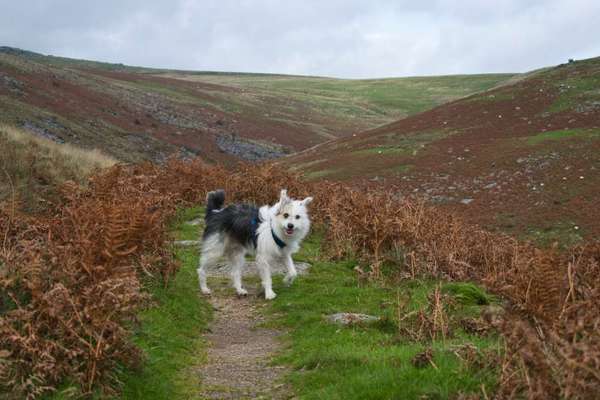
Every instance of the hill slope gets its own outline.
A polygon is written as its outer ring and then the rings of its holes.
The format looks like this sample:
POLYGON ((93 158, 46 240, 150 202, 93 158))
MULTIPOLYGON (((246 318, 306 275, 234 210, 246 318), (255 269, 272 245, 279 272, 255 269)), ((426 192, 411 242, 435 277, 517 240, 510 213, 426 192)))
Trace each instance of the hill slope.
POLYGON ((60 145, 50 140, 32 135, 25 131, 10 127, 0 125, 0 172, 2 176, 0 180, 0 208, 5 201, 10 209, 15 207, 24 211, 41 211, 46 209, 59 198, 60 186, 68 180, 80 184, 85 184, 91 175, 101 170, 114 165, 117 161, 96 150, 86 150, 67 144, 60 145))
POLYGON ((188 156, 199 155, 211 162, 230 162, 242 158, 251 160, 277 157, 289 152, 305 149, 328 140, 372 128, 466 95, 492 87, 511 78, 510 74, 389 79, 383 80, 345 80, 326 78, 255 74, 216 73, 162 70, 48 56, 8 47, 0 47, 0 122, 18 125, 38 135, 87 147, 98 147, 117 158, 126 161, 148 159, 159 161, 175 151, 188 156))
POLYGON ((555 239, 569 243, 585 236, 600 236, 600 211, 598 207, 600 180, 600 57, 567 64, 533 73, 490 91, 477 94, 360 134, 326 143, 293 156, 289 161, 311 178, 349 180, 368 185, 387 185, 403 196, 420 196, 454 210, 487 227, 526 234, 544 243, 555 239))

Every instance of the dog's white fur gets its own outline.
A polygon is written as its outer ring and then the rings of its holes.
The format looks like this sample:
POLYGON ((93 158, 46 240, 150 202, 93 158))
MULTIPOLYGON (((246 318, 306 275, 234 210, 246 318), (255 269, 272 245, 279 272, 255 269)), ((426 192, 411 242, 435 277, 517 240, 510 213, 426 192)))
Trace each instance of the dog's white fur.
POLYGON ((279 202, 272 206, 265 205, 259 209, 260 223, 257 229, 257 245, 255 250, 253 245, 242 246, 223 232, 217 233, 205 238, 202 245, 200 266, 197 270, 202 293, 207 294, 211 293, 206 281, 206 269, 214 266, 221 256, 225 256, 231 265, 232 283, 239 296, 249 293, 242 287, 242 270, 244 266, 246 254, 256 253, 256 263, 265 293, 265 299, 275 299, 276 293, 272 290, 271 267, 274 263, 283 262, 287 268, 287 273, 283 279, 286 284, 290 286, 298 275, 291 256, 299 250, 301 241, 306 237, 310 228, 310 221, 307 211, 307 206, 314 198, 308 197, 302 200, 295 200, 288 197, 285 189, 281 191, 279 202), (282 240, 287 244, 282 249, 277 245, 272 235, 271 229, 282 240), (291 222, 294 226, 292 233, 286 231, 287 227, 291 222))

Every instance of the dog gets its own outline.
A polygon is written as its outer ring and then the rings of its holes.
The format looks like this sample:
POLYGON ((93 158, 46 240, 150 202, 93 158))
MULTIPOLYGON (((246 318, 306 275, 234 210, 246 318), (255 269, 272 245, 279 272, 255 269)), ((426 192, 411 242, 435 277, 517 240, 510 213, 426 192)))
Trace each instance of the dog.
POLYGON ((211 293, 206 281, 206 269, 215 265, 221 256, 225 256, 231 266, 232 283, 239 297, 249 293, 242 287, 242 272, 246 254, 255 254, 257 265, 265 295, 265 299, 270 300, 275 298, 276 294, 272 289, 271 266, 278 262, 283 262, 288 269, 283 282, 290 286, 298 275, 291 256, 300 249, 300 244, 310 230, 310 221, 307 209, 313 198, 309 197, 302 200, 295 200, 288 197, 286 189, 281 190, 279 202, 272 206, 266 205, 259 208, 246 204, 234 204, 223 208, 225 201, 225 194, 223 190, 208 192, 206 202, 205 227, 201 249, 201 259, 197 270, 201 292, 207 295, 211 293))

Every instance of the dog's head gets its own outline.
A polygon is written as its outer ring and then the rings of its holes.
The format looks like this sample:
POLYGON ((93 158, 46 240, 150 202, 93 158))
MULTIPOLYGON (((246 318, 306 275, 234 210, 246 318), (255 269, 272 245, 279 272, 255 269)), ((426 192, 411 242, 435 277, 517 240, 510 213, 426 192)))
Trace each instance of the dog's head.
POLYGON ((310 226, 310 220, 308 215, 307 206, 314 198, 308 197, 302 200, 296 200, 289 198, 285 189, 281 191, 279 202, 274 207, 274 223, 278 231, 282 232, 284 237, 281 239, 302 239, 308 233, 310 226))

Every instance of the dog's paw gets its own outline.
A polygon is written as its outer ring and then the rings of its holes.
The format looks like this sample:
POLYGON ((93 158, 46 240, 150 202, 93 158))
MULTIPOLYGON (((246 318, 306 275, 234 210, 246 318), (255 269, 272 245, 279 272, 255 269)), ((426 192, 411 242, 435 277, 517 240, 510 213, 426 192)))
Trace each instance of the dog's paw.
POLYGON ((248 291, 245 289, 242 288, 237 290, 237 294, 239 297, 246 296, 248 295, 248 291))
POLYGON ((266 292, 265 295, 265 299, 267 300, 271 300, 275 298, 277 296, 275 292, 271 291, 270 292, 266 292))
POLYGON ((201 288, 201 292, 205 295, 210 295, 212 293, 210 289, 207 287, 203 287, 205 288, 201 288))
POLYGON ((283 279, 284 284, 287 286, 291 286, 295 279, 296 279, 297 275, 285 275, 285 277, 283 279))

